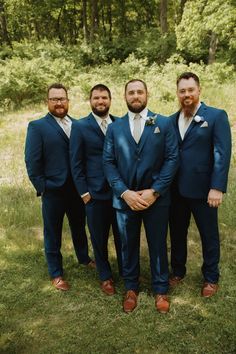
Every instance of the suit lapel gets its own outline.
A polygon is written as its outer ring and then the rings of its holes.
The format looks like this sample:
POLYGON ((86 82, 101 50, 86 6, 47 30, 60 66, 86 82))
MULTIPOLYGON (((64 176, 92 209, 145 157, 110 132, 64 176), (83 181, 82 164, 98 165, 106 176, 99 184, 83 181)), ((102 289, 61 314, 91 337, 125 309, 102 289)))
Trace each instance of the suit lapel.
MULTIPOLYGON (((144 129, 139 142, 140 152, 143 147, 150 133, 154 131, 154 127, 155 129, 156 125, 146 125, 145 123, 144 129)), ((153 116, 157 116, 155 114, 150 111, 148 111, 148 113, 147 117, 149 117, 149 118, 153 116)))
POLYGON ((63 137, 66 142, 69 142, 69 138, 68 137, 64 131, 57 122, 55 118, 49 113, 48 113, 45 118, 50 125, 53 126, 54 130, 55 128, 57 132, 63 137))
POLYGON ((127 138, 131 145, 133 145, 133 147, 136 147, 137 145, 131 133, 129 121, 128 112, 124 117, 120 118, 122 121, 122 128, 123 132, 127 138))
MULTIPOLYGON (((196 122, 195 123, 194 118, 191 123, 186 132, 183 140, 185 140, 191 132, 195 130, 199 125, 200 124, 196 122)), ((204 111, 206 110, 206 107, 204 103, 201 103, 201 105, 195 115, 200 115, 198 116, 204 115, 204 111)))
POLYGON ((180 144, 181 144, 183 140, 182 139, 181 135, 180 134, 178 123, 180 111, 178 111, 173 117, 174 122, 174 126, 176 133, 179 145, 180 144))
POLYGON ((88 121, 91 128, 98 136, 104 140, 105 137, 102 131, 97 122, 92 113, 90 113, 88 117, 88 121))

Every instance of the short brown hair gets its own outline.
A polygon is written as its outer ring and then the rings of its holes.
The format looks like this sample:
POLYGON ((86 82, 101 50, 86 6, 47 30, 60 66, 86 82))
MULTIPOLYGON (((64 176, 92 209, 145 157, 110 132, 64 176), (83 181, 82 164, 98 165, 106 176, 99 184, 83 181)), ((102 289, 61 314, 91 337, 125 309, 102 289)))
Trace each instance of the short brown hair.
POLYGON ((67 89, 63 84, 59 83, 54 83, 50 85, 47 90, 47 98, 49 95, 49 91, 52 89, 62 89, 66 92, 66 96, 68 96, 68 92, 67 89))
POLYGON ((110 99, 111 99, 111 94, 110 90, 106 85, 102 84, 96 84, 95 87, 94 85, 90 91, 90 95, 89 98, 91 99, 93 91, 96 90, 103 91, 107 91, 110 99))
POLYGON ((147 86, 145 82, 143 80, 139 79, 133 79, 129 81, 125 84, 125 92, 126 94, 127 87, 130 83, 137 82, 141 82, 142 83, 144 87, 146 92, 147 92, 147 86))
POLYGON ((178 77, 176 83, 178 88, 178 86, 179 82, 183 79, 189 80, 187 79, 193 78, 195 82, 196 82, 198 86, 200 86, 200 82, 199 78, 195 73, 191 72, 185 72, 183 73, 178 77))

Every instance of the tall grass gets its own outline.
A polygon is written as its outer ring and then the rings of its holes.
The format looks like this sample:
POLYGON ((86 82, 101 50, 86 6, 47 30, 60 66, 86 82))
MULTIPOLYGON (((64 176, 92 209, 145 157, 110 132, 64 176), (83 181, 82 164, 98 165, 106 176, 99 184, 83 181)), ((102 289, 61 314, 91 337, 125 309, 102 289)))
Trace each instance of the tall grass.
MULTIPOLYGON (((1 283, 0 298, 0 352, 7 354, 22 354, 35 353, 39 354, 58 353, 100 354, 121 353, 182 353, 235 353, 236 348, 235 337, 235 275, 235 247, 236 225, 235 219, 236 183, 235 156, 232 160, 228 193, 220 210, 221 248, 221 270, 220 291, 214 298, 204 299, 199 296, 202 279, 200 272, 202 258, 199 236, 193 222, 190 231, 189 240, 188 273, 185 281, 181 286, 170 293, 171 309, 169 315, 163 316, 156 312, 150 286, 149 262, 145 238, 142 236, 141 262, 142 278, 138 307, 130 316, 122 312, 123 284, 119 278, 115 258, 113 242, 109 241, 110 256, 115 278, 117 293, 112 297, 105 296, 100 290, 96 272, 77 265, 70 237, 67 222, 64 227, 62 252, 64 256, 65 274, 71 285, 71 290, 66 293, 58 292, 51 287, 44 258, 40 199, 35 197, 35 193, 27 178, 23 158, 25 134, 28 121, 42 115, 47 111, 45 106, 31 106, 33 107, 3 116, 0 122, 0 251, 0 277, 1 283)), ((123 101, 123 83, 131 76, 118 77, 116 81, 110 67, 82 74, 83 78, 78 79, 78 86, 71 89, 70 114, 77 117, 86 115, 90 110, 86 95, 90 86, 98 82, 104 82, 110 86, 113 96, 112 112, 119 116, 127 110, 123 101), (80 82, 88 82, 86 87, 80 86, 80 82), (110 75, 103 75, 107 71, 110 75)), ((150 91, 149 107, 154 111, 170 114, 178 108, 174 95, 175 87, 175 76, 162 68, 162 73, 154 75, 154 68, 141 74, 147 81, 150 91)), ((203 97, 207 103, 225 108, 229 112, 232 127, 235 123, 233 107, 236 90, 232 83, 228 82, 220 84, 213 82, 207 84, 203 91, 203 97)), ((232 131, 235 137, 235 127, 232 131)))

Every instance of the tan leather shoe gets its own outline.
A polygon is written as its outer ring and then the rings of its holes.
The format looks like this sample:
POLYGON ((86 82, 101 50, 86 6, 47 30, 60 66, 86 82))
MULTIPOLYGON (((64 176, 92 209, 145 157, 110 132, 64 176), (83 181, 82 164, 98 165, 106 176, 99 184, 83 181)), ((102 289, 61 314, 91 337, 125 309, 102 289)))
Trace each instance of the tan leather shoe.
POLYGON ((170 277, 169 281, 169 285, 172 287, 175 287, 179 285, 183 280, 183 278, 178 276, 174 276, 170 277))
POLYGON ((60 275, 59 277, 55 277, 57 278, 52 279, 52 285, 58 290, 66 291, 69 290, 70 287, 67 281, 63 280, 63 279, 60 275))
POLYGON ((102 282, 101 285, 102 290, 105 294, 110 295, 114 295, 115 293, 115 288, 113 284, 113 280, 112 279, 108 279, 108 280, 102 282))
POLYGON ((130 290, 126 293, 123 304, 123 308, 124 312, 129 313, 133 311, 137 306, 137 303, 138 295, 135 291, 131 290, 130 290))
POLYGON ((203 285, 201 292, 201 294, 203 297, 207 297, 207 298, 212 296, 215 295, 219 288, 218 284, 208 283, 206 281, 203 285))
POLYGON ((161 294, 157 294, 155 300, 155 306, 158 312, 163 313, 167 313, 169 311, 170 305, 169 301, 166 295, 161 294))
POLYGON ((92 269, 96 269, 96 264, 94 260, 92 260, 87 264, 86 265, 87 267, 92 269))

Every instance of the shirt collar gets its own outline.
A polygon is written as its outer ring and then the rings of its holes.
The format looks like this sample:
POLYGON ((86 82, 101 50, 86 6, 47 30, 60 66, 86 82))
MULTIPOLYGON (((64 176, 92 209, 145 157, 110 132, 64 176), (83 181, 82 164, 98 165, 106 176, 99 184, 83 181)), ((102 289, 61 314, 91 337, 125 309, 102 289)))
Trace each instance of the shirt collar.
POLYGON ((59 123, 60 123, 62 119, 66 120, 67 122, 71 122, 70 118, 66 115, 65 117, 61 118, 57 117, 50 113, 51 116, 59 123))
POLYGON ((92 114, 97 122, 99 126, 100 126, 103 120, 106 119, 106 120, 108 124, 112 122, 110 117, 109 114, 104 118, 102 118, 92 112, 92 114))
MULTIPOLYGON (((148 114, 148 110, 146 107, 139 113, 141 117, 141 118, 145 119, 146 121, 148 117, 147 118, 148 114)), ((137 113, 131 112, 129 109, 128 114, 129 118, 132 120, 134 120, 134 118, 137 113)))

